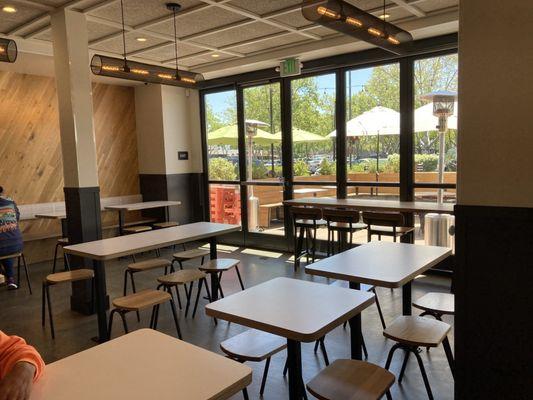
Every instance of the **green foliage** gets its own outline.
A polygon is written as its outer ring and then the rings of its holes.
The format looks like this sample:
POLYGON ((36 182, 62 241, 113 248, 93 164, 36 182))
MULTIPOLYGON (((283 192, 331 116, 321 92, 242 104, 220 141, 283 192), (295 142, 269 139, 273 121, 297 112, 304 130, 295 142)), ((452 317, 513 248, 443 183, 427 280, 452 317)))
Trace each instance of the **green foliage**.
POLYGON ((415 164, 418 165, 422 165, 422 171, 425 172, 433 172, 437 170, 438 166, 438 155, 434 154, 415 154, 415 164))
POLYGON ((310 176, 310 172, 309 170, 306 162, 302 160, 297 160, 293 165, 293 175, 296 176, 310 176))
POLYGON ((336 165, 335 161, 330 161, 325 158, 323 158, 319 166, 319 174, 322 175, 335 175, 336 173, 336 165))
POLYGON ((255 179, 261 179, 266 178, 269 171, 269 170, 266 165, 262 163, 257 163, 259 164, 254 164, 252 168, 252 178, 255 179))
POLYGON ((222 158, 211 158, 209 161, 209 180, 237 180, 237 175, 234 165, 226 159, 222 158))
POLYGON ((400 155, 396 153, 392 154, 387 157, 387 161, 384 167, 384 172, 391 173, 399 173, 400 169, 400 155))

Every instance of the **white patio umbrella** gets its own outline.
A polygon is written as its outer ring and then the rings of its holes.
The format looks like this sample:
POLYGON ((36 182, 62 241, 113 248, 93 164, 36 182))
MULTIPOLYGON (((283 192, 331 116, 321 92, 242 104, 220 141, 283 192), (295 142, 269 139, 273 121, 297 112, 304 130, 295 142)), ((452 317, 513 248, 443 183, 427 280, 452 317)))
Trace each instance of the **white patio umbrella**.
MULTIPOLYGON (((415 110, 415 132, 421 132, 436 131, 438 130, 439 118, 433 115, 433 101, 420 107, 415 110)), ((447 121, 448 129, 457 129, 457 111, 458 107, 457 102, 455 102, 454 109, 454 113, 449 117, 447 121)))
MULTIPOLYGON (((399 112, 383 106, 377 106, 361 114, 347 122, 346 131, 347 137, 377 136, 377 147, 376 156, 377 160, 376 171, 376 179, 378 179, 379 169, 379 140, 381 135, 399 135, 400 131, 400 116, 399 112)), ((330 133, 327 137, 336 137, 336 130, 330 133)))

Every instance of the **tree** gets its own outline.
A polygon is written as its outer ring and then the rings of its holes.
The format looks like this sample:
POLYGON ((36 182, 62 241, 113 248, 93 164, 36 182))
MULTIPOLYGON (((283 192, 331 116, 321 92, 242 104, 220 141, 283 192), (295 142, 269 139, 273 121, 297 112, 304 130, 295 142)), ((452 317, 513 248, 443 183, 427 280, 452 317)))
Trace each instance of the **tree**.
POLYGON ((237 179, 237 175, 235 170, 235 166, 229 161, 223 158, 211 158, 209 161, 209 180, 216 180, 231 181, 237 179))

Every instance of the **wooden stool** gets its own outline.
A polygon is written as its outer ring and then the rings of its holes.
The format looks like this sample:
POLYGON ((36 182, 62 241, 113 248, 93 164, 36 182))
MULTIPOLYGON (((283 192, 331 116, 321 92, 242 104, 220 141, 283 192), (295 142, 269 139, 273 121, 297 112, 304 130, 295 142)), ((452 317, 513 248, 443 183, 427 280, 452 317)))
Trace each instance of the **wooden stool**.
POLYGON ((153 223, 152 226, 157 229, 161 229, 166 228, 179 226, 179 223, 174 221, 165 221, 167 222, 163 222, 153 223))
POLYGON ((260 395, 263 395, 271 359, 271 356, 283 350, 287 347, 287 342, 284 338, 265 332, 253 329, 251 329, 224 341, 220 345, 221 350, 230 358, 242 363, 249 361, 252 362, 261 362, 266 359, 260 391, 260 395))
POLYGON ((202 258, 200 264, 204 264, 204 258, 210 255, 210 251, 206 249, 198 248, 194 249, 178 252, 173 254, 173 259, 172 263, 178 262, 180 269, 183 270, 183 266, 182 263, 186 261, 198 258, 202 258))
POLYGON ((171 294, 171 288, 175 287, 177 295, 179 306, 181 309, 181 301, 179 291, 178 289, 180 285, 184 285, 187 300, 185 312, 185 316, 187 316, 190 304, 190 299, 192 294, 194 282, 198 282, 197 287, 197 294, 193 311, 192 318, 194 318, 196 313, 198 303, 203 283, 205 284, 207 295, 210 302, 211 300, 211 296, 207 284, 206 277, 207 275, 203 272, 197 269, 189 269, 187 270, 182 270, 157 278, 157 281, 161 284, 156 288, 164 287, 165 291, 171 294), (190 284, 188 288, 186 284, 190 284))
POLYGON ((223 272, 227 271, 230 269, 235 268, 238 279, 242 290, 245 290, 243 282, 238 266, 241 260, 233 259, 226 259, 222 258, 220 259, 211 260, 203 264, 199 268, 199 270, 210 274, 218 274, 219 289, 221 297, 225 297, 224 296, 220 282, 223 272))
POLYGON ((360 218, 360 214, 358 211, 337 209, 323 209, 323 218, 326 220, 328 232, 327 243, 327 255, 329 256, 335 254, 335 233, 337 233, 337 242, 338 252, 344 251, 352 247, 353 241, 353 233, 367 228, 366 224, 359 222, 360 218), (345 241, 346 235, 349 235, 347 242, 345 241))
POLYGON ((443 293, 431 292, 423 296, 419 299, 412 303, 415 308, 423 310, 423 312, 420 316, 430 315, 434 317, 438 320, 442 320, 442 315, 454 315, 454 295, 449 293, 443 293))
MULTIPOLYGON (((53 266, 52 273, 56 273, 56 268, 58 252, 59 248, 63 248, 63 247, 68 245, 70 243, 69 242, 68 238, 61 238, 57 240, 57 241, 54 252, 53 266)), ((65 265, 65 270, 70 270, 70 267, 68 257, 64 252, 63 256, 65 265)))
POLYGON ((141 310, 152 307, 152 313, 150 323, 150 328, 156 330, 157 326, 159 314, 159 308, 162 303, 169 302, 172 313, 177 330, 178 338, 182 340, 182 337, 174 301, 169 293, 158 290, 147 289, 140 292, 135 293, 113 300, 113 305, 115 308, 110 312, 109 323, 108 337, 111 337, 113 318, 115 313, 119 314, 122 320, 125 333, 129 333, 125 315, 129 312, 133 311, 138 312, 141 310))
POLYGON ((131 234, 144 232, 152 230, 152 227, 150 226, 138 225, 140 226, 136 226, 126 227, 123 229, 123 233, 126 234, 131 234))
POLYGON ((17 259, 17 285, 19 289, 20 287, 20 278, 21 260, 22 262, 22 266, 24 267, 25 275, 28 286, 29 291, 31 296, 32 292, 31 282, 30 280, 29 273, 26 261, 23 252, 18 252, 20 253, 15 253, 3 256, 0 256, 0 260, 15 258, 17 259))
POLYGON ((422 359, 419 354, 419 347, 436 347, 442 343, 453 376, 455 377, 454 364, 453 356, 447 335, 451 328, 449 324, 439 321, 417 316, 401 316, 396 319, 383 333, 385 337, 397 342, 391 349, 388 356, 385 368, 389 370, 394 353, 398 349, 404 349, 405 355, 398 381, 401 384, 410 354, 414 354, 418 362, 429 399, 433 399, 432 393, 422 359))
POLYGON ((393 237, 394 242, 396 242, 398 237, 414 232, 415 228, 411 227, 405 226, 405 220, 404 215, 398 212, 384 212, 364 211, 362 214, 363 222, 368 225, 368 242, 370 242, 373 235, 378 235, 378 239, 381 240, 381 236, 388 236, 393 237))
POLYGON ((307 263, 309 263, 309 256, 314 264, 316 257, 316 249, 317 245, 316 240, 316 234, 318 227, 326 225, 326 221, 322 219, 322 210, 317 208, 299 207, 292 207, 290 210, 292 215, 294 230, 294 266, 295 272, 299 265, 301 257, 306 256, 307 263), (305 241, 305 250, 304 247, 304 239, 305 241))
POLYGON ((51 298, 49 290, 50 286, 85 280, 92 280, 92 301, 94 301, 94 272, 90 269, 78 269, 76 270, 50 274, 43 280, 42 289, 42 326, 45 327, 45 307, 47 302, 52 339, 55 339, 55 333, 52 312, 51 298))
POLYGON ((324 369, 307 384, 307 388, 312 395, 321 400, 379 400, 383 395, 387 395, 387 399, 392 399, 389 389, 395 381, 394 375, 385 369, 373 364, 367 362, 356 360, 340 359, 335 361, 329 366, 324 369))

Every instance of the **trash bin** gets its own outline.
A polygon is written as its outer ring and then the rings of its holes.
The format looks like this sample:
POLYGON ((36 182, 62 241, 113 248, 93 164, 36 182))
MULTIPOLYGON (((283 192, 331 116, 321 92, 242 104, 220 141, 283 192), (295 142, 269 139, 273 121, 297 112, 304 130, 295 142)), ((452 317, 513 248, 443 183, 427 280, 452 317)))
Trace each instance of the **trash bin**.
POLYGON ((426 245, 449 247, 454 248, 454 240, 450 232, 453 232, 453 228, 449 229, 454 225, 454 217, 447 214, 442 214, 430 213, 425 215, 424 236, 426 245))
POLYGON ((258 230, 259 226, 259 198, 253 195, 248 198, 248 228, 249 232, 254 232, 258 230))

